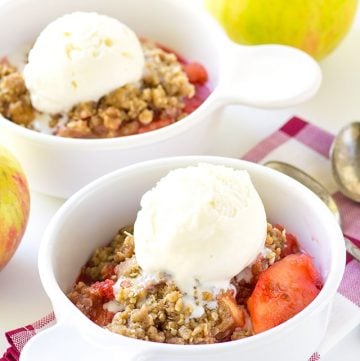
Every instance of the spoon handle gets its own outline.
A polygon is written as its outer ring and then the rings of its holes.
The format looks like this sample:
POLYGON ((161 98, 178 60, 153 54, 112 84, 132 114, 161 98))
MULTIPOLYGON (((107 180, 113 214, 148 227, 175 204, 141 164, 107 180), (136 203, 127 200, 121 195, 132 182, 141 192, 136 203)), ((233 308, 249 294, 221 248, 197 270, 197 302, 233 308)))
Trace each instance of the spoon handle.
MULTIPOLYGON (((321 199, 324 203, 331 211, 334 215, 340 225, 340 215, 339 210, 333 198, 330 194, 319 182, 309 175, 300 169, 289 164, 279 161, 267 161, 264 165, 275 170, 276 170, 293 178, 308 188, 321 199)), ((344 237, 346 249, 348 253, 352 255, 356 260, 360 262, 360 248, 351 241, 348 238, 344 237)))
POLYGON ((357 246, 350 240, 346 237, 344 237, 346 249, 348 253, 352 255, 356 260, 360 262, 360 248, 357 246))

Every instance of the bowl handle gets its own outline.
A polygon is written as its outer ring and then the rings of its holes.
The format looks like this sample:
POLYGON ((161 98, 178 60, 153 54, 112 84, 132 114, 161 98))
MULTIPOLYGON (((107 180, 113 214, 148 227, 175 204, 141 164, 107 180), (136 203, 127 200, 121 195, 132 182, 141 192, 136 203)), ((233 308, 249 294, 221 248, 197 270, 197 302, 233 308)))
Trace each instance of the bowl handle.
POLYGON ((129 356, 122 348, 119 358, 119 352, 113 352, 112 348, 89 346, 89 343, 83 340, 77 328, 70 323, 66 322, 58 322, 57 324, 41 332, 30 339, 25 346, 20 355, 20 361, 65 361, 75 361, 88 359, 95 360, 103 360, 112 361, 121 359, 121 361, 134 361, 139 359, 140 354, 129 356))
POLYGON ((218 105, 237 104, 262 108, 279 108, 291 106, 308 100, 316 93, 320 86, 322 77, 319 64, 310 56, 304 52, 292 47, 281 45, 240 46, 231 42, 225 46, 220 66, 221 72, 218 86, 215 91, 217 95, 213 97, 218 105))

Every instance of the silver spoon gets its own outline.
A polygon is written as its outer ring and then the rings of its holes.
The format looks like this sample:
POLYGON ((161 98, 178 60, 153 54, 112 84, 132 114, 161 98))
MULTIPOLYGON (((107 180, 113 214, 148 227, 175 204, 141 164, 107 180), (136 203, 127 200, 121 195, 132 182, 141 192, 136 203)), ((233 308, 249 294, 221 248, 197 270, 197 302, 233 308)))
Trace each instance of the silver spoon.
MULTIPOLYGON (((264 165, 287 175, 298 181, 304 185, 312 191, 321 199, 334 215, 339 224, 341 224, 341 220, 340 213, 335 201, 328 191, 316 180, 308 174, 298 168, 291 165, 287 163, 278 161, 267 161, 264 165)), ((349 253, 356 259, 360 262, 360 248, 358 247, 351 241, 348 238, 344 237, 346 248, 349 253)))
POLYGON ((347 197, 357 202, 360 202, 360 122, 353 122, 342 128, 336 137, 332 145, 330 152, 333 176, 339 187, 339 190, 347 197))

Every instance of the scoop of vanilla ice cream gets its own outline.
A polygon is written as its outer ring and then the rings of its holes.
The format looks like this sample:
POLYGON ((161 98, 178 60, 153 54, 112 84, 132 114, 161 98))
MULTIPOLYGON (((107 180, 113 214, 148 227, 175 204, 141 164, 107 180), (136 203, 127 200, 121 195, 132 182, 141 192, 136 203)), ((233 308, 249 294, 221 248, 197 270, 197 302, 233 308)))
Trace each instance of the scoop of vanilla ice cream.
POLYGON ((75 12, 63 16, 48 24, 39 36, 29 54, 28 62, 24 69, 23 73, 26 85, 29 90, 33 106, 40 111, 51 113, 56 113, 66 111, 79 102, 90 101, 95 101, 109 92, 128 83, 138 81, 142 75, 144 64, 144 57, 141 45, 135 33, 122 23, 116 19, 93 12, 75 12))
POLYGON ((177 286, 188 295, 192 295, 194 286, 205 289, 227 289, 230 285, 230 279, 254 261, 264 246, 267 229, 266 215, 263 204, 246 171, 206 163, 173 170, 160 180, 155 187, 143 195, 141 202, 141 209, 138 213, 134 227, 135 252, 138 263, 144 272, 151 273, 166 272, 173 278, 177 286))

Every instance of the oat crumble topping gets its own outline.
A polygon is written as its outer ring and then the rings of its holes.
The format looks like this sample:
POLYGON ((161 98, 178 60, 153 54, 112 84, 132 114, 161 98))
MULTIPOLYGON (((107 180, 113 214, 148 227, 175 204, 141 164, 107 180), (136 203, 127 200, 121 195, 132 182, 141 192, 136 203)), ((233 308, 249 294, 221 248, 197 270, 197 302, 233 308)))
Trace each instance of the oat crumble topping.
MULTIPOLYGON (((48 115, 48 124, 54 135, 77 138, 104 138, 124 136, 140 133, 166 126, 181 119, 194 109, 186 109, 186 100, 196 98, 196 85, 203 85, 207 79, 206 73, 192 84, 186 71, 186 66, 175 54, 165 50, 152 42, 147 40, 142 42, 145 59, 144 75, 139 82, 125 85, 106 95, 96 102, 84 102, 75 106, 66 114, 58 114, 48 115)), ((0 63, 0 112, 7 118, 17 124, 36 130, 40 130, 37 125, 36 118, 43 115, 32 107, 29 93, 26 88, 22 74, 4 58, 0 63)), ((201 103, 200 99, 196 105, 195 108, 201 103)))
MULTIPOLYGON (((120 230, 109 245, 97 249, 83 268, 80 276, 75 286, 68 295, 71 301, 88 317, 99 325, 113 332, 126 336, 144 340, 178 344, 193 344, 214 343, 244 338, 252 335, 251 321, 246 308, 246 302, 255 286, 259 273, 286 255, 287 237, 285 230, 281 227, 268 224, 266 243, 267 254, 259 257, 249 270, 252 278, 245 280, 240 275, 233 278, 232 284, 236 289, 236 302, 242 308, 245 319, 241 327, 235 324, 228 304, 225 300, 228 291, 215 297, 211 292, 203 292, 199 296, 202 300, 213 301, 214 307, 204 306, 204 314, 200 317, 191 317, 192 308, 184 300, 184 296, 171 279, 165 276, 159 280, 149 279, 143 281, 140 267, 137 265, 134 253, 134 240, 132 236, 132 227, 126 227, 120 230), (110 286, 99 294, 97 286, 103 282, 111 282, 110 286), (104 306, 109 299, 103 296, 110 291, 110 303, 116 304, 115 311, 109 307, 104 306), (115 288, 116 280, 119 287, 115 288), (116 294, 111 293, 117 288, 116 294)), ((297 250, 296 243, 290 251, 293 252, 297 250)))

